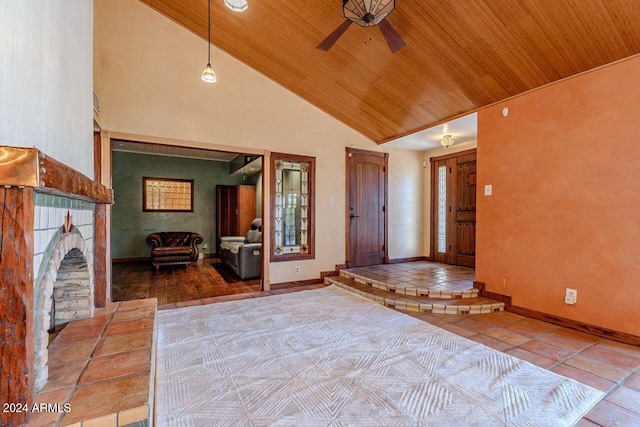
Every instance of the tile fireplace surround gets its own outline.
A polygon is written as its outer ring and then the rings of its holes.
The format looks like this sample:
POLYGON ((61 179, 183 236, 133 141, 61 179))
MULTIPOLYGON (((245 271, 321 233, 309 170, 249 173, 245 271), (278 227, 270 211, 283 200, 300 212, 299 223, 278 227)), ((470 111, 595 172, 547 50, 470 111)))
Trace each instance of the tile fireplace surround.
MULTIPOLYGON (((0 245, 0 328, 2 335, 0 342, 0 393, 3 403, 32 407, 35 393, 46 386, 48 375, 48 329, 57 324, 92 318, 96 308, 105 307, 107 303, 106 246, 106 206, 113 203, 113 195, 110 189, 49 157, 35 148, 25 148, 0 146, 0 180, 2 194, 0 198, 2 237, 0 245)), ((29 420, 30 413, 25 411, 2 412, 2 425, 23 425, 29 420)))

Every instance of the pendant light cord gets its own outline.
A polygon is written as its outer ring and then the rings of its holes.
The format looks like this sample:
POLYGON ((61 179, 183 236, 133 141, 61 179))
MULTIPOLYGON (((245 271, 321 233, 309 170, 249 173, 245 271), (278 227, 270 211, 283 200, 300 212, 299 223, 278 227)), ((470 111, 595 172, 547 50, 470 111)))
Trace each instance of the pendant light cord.
POLYGON ((211 0, 208 0, 208 48, 208 62, 210 65, 210 56, 211 38, 211 14, 210 12, 211 0))

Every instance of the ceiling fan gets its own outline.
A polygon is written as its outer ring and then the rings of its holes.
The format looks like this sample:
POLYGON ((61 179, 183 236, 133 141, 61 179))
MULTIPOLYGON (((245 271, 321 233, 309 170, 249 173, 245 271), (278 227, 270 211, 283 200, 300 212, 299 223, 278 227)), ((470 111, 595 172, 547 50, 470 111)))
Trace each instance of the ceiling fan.
POLYGON ((343 12, 346 20, 316 47, 327 52, 337 41, 352 23, 354 22, 363 27, 379 26, 382 33, 392 53, 394 53, 406 46, 406 44, 392 26, 385 18, 395 9, 395 0, 343 0, 343 12))

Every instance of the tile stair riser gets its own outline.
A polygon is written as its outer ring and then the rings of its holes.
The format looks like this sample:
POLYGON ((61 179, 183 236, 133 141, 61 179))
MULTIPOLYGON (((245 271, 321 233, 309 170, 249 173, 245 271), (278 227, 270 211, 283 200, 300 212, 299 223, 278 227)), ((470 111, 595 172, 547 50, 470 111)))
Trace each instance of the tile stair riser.
POLYGON ((408 302, 406 303, 408 311, 420 311, 420 304, 416 302, 408 302))
POLYGON ((371 286, 371 287, 385 291, 387 291, 388 290, 386 286, 383 284, 379 282, 371 280, 367 280, 365 283, 369 286, 371 286))
POLYGON ((392 298, 387 298, 369 293, 352 287, 347 284, 327 278, 326 277, 324 283, 329 285, 333 284, 344 289, 372 300, 387 307, 410 312, 431 312, 435 314, 485 314, 498 311, 503 311, 504 307, 503 303, 475 305, 456 305, 434 304, 415 302, 396 301, 392 298))
POLYGON ((420 311, 427 312, 429 312, 433 310, 433 305, 431 304, 422 304, 421 302, 420 307, 420 311))
POLYGON ((342 270, 340 270, 340 276, 349 279, 356 281, 358 283, 367 285, 381 290, 403 295, 417 296, 434 299, 452 299, 473 298, 477 298, 479 291, 476 289, 472 289, 464 291, 451 291, 427 290, 386 283, 382 281, 371 279, 357 274, 342 270))

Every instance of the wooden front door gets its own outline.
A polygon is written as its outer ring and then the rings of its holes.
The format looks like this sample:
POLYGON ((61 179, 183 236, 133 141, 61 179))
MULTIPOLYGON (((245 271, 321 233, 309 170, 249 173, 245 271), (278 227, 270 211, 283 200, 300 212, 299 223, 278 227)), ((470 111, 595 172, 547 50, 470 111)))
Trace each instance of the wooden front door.
POLYGON ((475 267, 476 181, 476 149, 431 159, 432 183, 432 233, 431 252, 433 261, 470 267, 475 267))
POLYGON ((348 148, 347 155, 346 239, 347 243, 347 266, 352 267, 379 264, 388 261, 386 237, 387 172, 388 158, 388 153, 372 152, 348 148))

